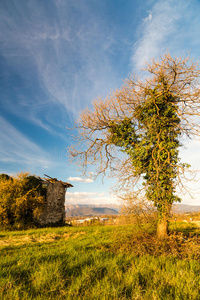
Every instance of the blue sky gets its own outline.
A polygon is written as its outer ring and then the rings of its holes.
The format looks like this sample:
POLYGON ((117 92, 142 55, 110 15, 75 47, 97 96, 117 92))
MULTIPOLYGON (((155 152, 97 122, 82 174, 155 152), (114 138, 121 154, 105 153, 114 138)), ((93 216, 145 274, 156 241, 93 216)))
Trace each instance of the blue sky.
MULTIPOLYGON (((190 51, 190 56, 197 60, 200 55, 200 1, 194 0, 162 0, 156 1, 148 0, 11 0, 1 0, 0 5, 0 140, 0 173, 12 174, 16 172, 27 171, 40 176, 46 174, 64 181, 69 181, 75 186, 67 192, 67 203, 73 204, 80 203, 91 203, 98 204, 115 201, 115 195, 108 194, 111 183, 107 178, 103 185, 100 179, 95 182, 88 178, 83 178, 75 165, 70 165, 67 156, 67 149, 73 142, 70 130, 80 111, 86 107, 91 107, 91 100, 100 96, 104 97, 121 85, 123 80, 134 72, 139 73, 145 62, 154 57, 158 57, 167 51, 173 56, 179 56, 190 51)), ((191 141, 180 151, 184 161, 191 163, 193 168, 200 167, 200 144, 196 141, 191 141)), ((187 196, 182 203, 200 204, 199 197, 191 199, 187 196)), ((199 183, 192 186, 198 189, 199 183)))

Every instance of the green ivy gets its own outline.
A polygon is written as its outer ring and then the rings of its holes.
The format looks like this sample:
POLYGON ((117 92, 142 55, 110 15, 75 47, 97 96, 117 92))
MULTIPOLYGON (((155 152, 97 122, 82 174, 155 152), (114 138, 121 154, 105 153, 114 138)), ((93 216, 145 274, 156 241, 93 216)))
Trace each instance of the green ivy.
MULTIPOLYGON (((125 118, 120 123, 110 122, 111 143, 121 148, 122 151, 127 153, 131 158, 133 166, 133 176, 143 176, 143 184, 146 189, 146 196, 148 200, 153 201, 161 214, 166 213, 166 203, 172 204, 173 202, 182 200, 176 194, 175 188, 176 186, 175 182, 178 172, 178 167, 180 167, 179 150, 180 144, 179 139, 181 132, 179 127, 180 119, 177 113, 178 109, 178 99, 168 91, 167 85, 162 79, 154 89, 149 89, 146 93, 145 100, 140 103, 135 109, 132 118, 125 118)), ((189 167, 184 164, 183 167, 189 167)))

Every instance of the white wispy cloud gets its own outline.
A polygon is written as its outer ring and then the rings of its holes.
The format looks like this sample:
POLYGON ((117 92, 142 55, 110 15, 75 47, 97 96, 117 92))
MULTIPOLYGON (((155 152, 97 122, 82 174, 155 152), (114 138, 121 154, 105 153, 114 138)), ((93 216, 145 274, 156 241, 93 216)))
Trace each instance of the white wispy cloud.
POLYGON ((42 149, 21 133, 13 126, 2 117, 0 115, 0 125, 1 129, 0 134, 1 145, 0 150, 0 161, 3 163, 12 163, 12 165, 16 164, 20 165, 21 169, 25 168, 29 170, 39 170, 42 168, 46 169, 52 166, 53 162, 48 158, 48 154, 42 149))
POLYGON ((74 177, 69 177, 68 180, 71 181, 81 182, 86 183, 90 183, 94 182, 94 180, 90 178, 86 178, 74 177))
MULTIPOLYGON (((145 62, 149 62, 150 59, 158 57, 167 51, 178 52, 184 50, 182 42, 183 42, 183 35, 192 34, 193 36, 193 32, 187 32, 180 27, 182 26, 186 26, 187 22, 192 22, 186 18, 189 9, 190 11, 189 2, 185 0, 181 1, 164 0, 160 0, 155 2, 147 16, 143 21, 140 26, 138 30, 138 39, 133 48, 132 63, 134 70, 144 68, 145 62)), ((195 26, 193 22, 194 28, 195 26)), ((187 44, 187 46, 191 46, 187 44)))
POLYGON ((145 19, 144 17, 144 22, 146 22, 151 21, 152 17, 152 12, 150 11, 149 10, 148 15, 145 19))
POLYGON ((58 120, 58 116, 51 114, 50 111, 53 105, 60 107, 60 116, 65 111, 70 112, 68 116, 70 118, 76 117, 78 112, 91 102, 92 98, 102 95, 107 94, 115 81, 115 76, 109 60, 109 50, 113 42, 111 30, 107 31, 106 24, 97 15, 95 16, 90 6, 87 2, 79 1, 79 6, 77 3, 66 1, 57 1, 50 4, 53 14, 49 14, 50 10, 48 11, 45 6, 39 1, 31 1, 23 2, 13 1, 13 6, 1 7, 0 19, 1 33, 0 32, 1 49, 1 53, 6 63, 20 78, 29 90, 34 89, 34 100, 29 94, 24 100, 24 95, 16 90, 16 96, 15 103, 8 99, 7 104, 9 110, 16 114, 20 114, 20 118, 26 118, 27 114, 27 107, 31 108, 28 114, 30 120, 45 129, 53 133, 52 127, 49 125, 58 120), (52 118, 47 118, 50 112, 52 118), (40 92, 37 96, 36 89, 40 92), (14 13, 17 10, 19 14, 14 13), (73 15, 80 16, 78 18, 73 15))

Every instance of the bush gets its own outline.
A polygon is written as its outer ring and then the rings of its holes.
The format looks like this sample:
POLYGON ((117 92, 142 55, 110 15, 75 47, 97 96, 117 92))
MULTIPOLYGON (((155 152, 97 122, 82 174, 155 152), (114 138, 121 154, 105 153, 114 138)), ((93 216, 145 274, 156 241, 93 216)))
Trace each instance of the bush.
POLYGON ((45 189, 42 186, 42 180, 28 173, 20 173, 15 176, 11 177, 5 174, 0 174, 0 228, 5 229, 26 228, 31 227, 36 224, 37 220, 43 209, 46 199, 45 195, 46 195, 45 189))

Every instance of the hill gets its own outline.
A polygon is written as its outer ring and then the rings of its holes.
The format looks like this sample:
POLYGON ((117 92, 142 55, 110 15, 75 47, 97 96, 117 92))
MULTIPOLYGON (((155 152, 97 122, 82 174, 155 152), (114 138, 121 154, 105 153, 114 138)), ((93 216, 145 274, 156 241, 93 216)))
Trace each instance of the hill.
MULTIPOLYGON (((66 218, 67 217, 85 216, 112 215, 118 215, 120 212, 120 206, 115 205, 111 204, 97 205, 87 204, 89 205, 84 204, 86 205, 65 205, 66 218)), ((200 206, 180 204, 174 204, 172 210, 173 213, 187 213, 200 212, 200 206)))
POLYGON ((196 206, 198 205, 192 205, 178 204, 174 204, 173 207, 172 211, 175 213, 187 213, 200 212, 200 205, 196 206))
POLYGON ((107 207, 90 206, 84 205, 86 206, 81 206, 75 205, 77 206, 70 209, 66 209, 66 217, 86 216, 90 216, 107 215, 117 215, 118 213, 118 211, 114 209, 107 207))

